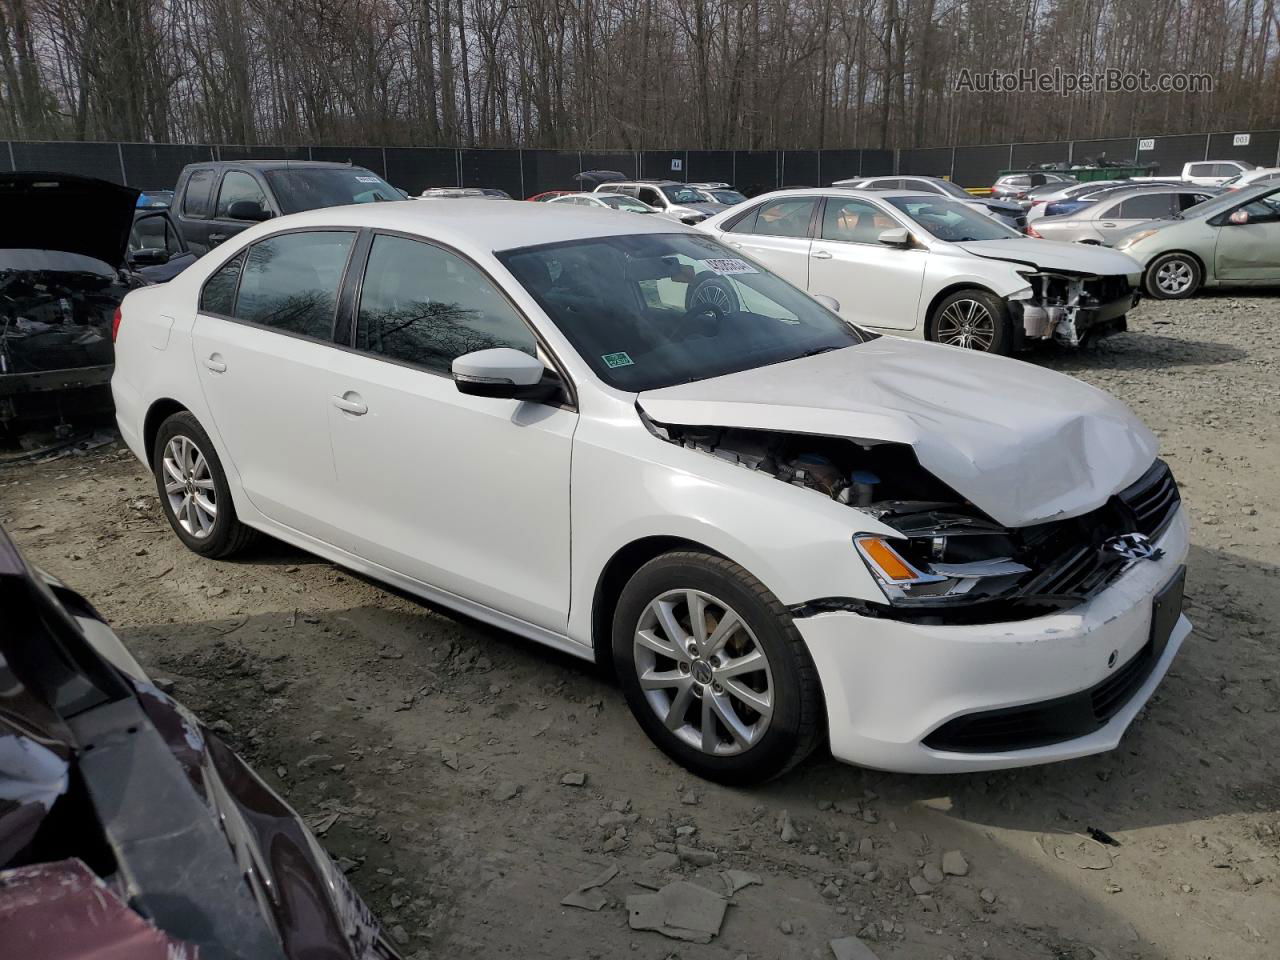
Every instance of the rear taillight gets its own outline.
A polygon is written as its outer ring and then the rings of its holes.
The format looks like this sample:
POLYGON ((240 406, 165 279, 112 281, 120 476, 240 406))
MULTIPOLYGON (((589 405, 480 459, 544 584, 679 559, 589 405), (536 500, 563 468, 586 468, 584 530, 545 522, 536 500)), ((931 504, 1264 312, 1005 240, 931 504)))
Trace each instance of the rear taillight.
POLYGON ((120 307, 116 307, 112 320, 111 335, 112 342, 115 343, 118 335, 118 331, 122 320, 122 312, 120 307))
POLYGON ((1032 200, 1031 205, 1032 207, 1044 204, 1048 201, 1042 199, 1032 200))
POLYGON ((1026 235, 1032 237, 1038 238, 1042 238, 1040 234, 1036 231, 1032 225, 1028 224, 1025 229, 1026 235))

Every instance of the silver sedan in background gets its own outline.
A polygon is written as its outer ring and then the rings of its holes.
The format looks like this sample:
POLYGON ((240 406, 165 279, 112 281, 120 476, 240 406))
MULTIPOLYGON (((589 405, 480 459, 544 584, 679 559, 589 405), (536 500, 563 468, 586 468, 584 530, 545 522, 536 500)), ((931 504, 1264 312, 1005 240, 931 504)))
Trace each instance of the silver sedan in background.
POLYGON ((1065 215, 1041 217, 1028 227, 1029 235, 1055 240, 1110 245, 1136 226, 1154 220, 1174 219, 1184 211, 1222 192, 1220 188, 1189 185, 1179 187, 1139 187, 1109 191, 1096 201, 1065 215))

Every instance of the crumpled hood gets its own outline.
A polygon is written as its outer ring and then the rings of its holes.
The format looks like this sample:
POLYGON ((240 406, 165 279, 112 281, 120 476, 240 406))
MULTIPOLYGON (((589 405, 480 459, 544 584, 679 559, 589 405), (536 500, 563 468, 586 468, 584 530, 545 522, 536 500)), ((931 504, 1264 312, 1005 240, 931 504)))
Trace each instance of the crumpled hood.
POLYGON ((1103 247, 1027 237, 959 243, 953 244, 969 253, 984 258, 1028 263, 1043 269, 1102 275, 1134 275, 1142 273, 1140 265, 1127 255, 1103 247))
POLYGON ((640 393, 637 401, 646 414, 659 423, 787 431, 912 445, 922 466, 1004 526, 1016 527, 1089 512, 1138 478, 1153 464, 1158 446, 1154 436, 1121 401, 1078 380, 1019 361, 933 344, 881 337, 860 345, 717 378, 640 393))
POLYGON ((0 249, 35 249, 59 251, 91 257, 115 268, 123 264, 139 191, 102 180, 60 173, 22 172, 0 174, 0 249))

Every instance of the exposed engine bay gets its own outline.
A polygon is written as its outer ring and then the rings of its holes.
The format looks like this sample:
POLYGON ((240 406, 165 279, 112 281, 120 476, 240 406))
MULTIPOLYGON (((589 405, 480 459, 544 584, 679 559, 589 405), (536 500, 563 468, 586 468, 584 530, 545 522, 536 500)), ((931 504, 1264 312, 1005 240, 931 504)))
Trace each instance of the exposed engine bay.
POLYGON ((1137 303, 1138 295, 1125 276, 1078 275, 1039 271, 1024 273, 1034 294, 1030 300, 1012 302, 1021 307, 1021 326, 1024 337, 1029 340, 1051 340, 1070 346, 1078 346, 1088 334, 1103 335, 1120 332, 1126 329, 1124 314, 1137 303))
POLYGON ((1165 531, 1181 499, 1168 466, 1158 459, 1140 480, 1110 498, 1102 507, 1080 516, 1014 528, 1003 527, 922 467, 910 445, 781 432, 715 427, 664 425, 645 419, 651 431, 664 440, 770 476, 860 510, 902 533, 902 538, 855 537, 855 545, 885 592, 888 603, 869 603, 841 598, 823 598, 804 605, 802 616, 833 609, 853 609, 864 614, 932 622, 982 622, 1023 619, 1067 608, 1089 599, 1127 568, 1132 559, 1116 547, 1120 538, 1136 533, 1152 541, 1165 531), (877 562, 876 551, 887 547, 906 574, 889 578, 877 562), (864 550, 863 539, 878 541, 864 550))
POLYGON ((0 260, 0 374, 23 373, 108 364, 112 362, 111 326, 113 315, 130 286, 115 275, 89 271, 14 268, 0 260))

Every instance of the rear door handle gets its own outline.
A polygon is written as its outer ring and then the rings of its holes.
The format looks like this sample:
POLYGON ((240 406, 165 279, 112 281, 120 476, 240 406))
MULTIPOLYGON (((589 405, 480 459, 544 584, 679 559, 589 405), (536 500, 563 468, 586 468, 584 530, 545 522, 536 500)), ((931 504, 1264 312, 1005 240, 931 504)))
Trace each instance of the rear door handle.
POLYGON ((1101 222, 1099 226, 1106 228, 1115 228, 1116 224, 1113 222, 1101 222))
POLYGON ((205 365, 211 372, 218 373, 224 373, 227 369, 227 365, 218 354, 214 354, 204 360, 205 365))
POLYGON ((368 409, 367 405, 355 393, 349 393, 342 396, 335 396, 331 398, 333 405, 346 413, 356 416, 361 416, 367 413, 368 409))
POLYGON ((228 238, 228 234, 218 233, 210 233, 208 238, 211 245, 215 245, 224 241, 228 238))
POLYGON ((811 258, 825 260, 832 259, 833 255, 829 252, 825 250, 816 250, 811 254, 811 258))

